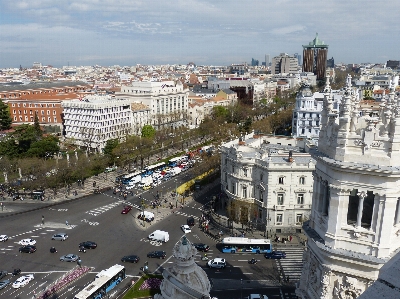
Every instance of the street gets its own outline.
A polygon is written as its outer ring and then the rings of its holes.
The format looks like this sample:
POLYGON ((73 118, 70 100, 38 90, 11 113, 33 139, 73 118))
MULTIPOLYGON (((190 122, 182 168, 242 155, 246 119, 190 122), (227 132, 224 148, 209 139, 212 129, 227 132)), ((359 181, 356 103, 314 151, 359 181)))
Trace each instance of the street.
MULTIPOLYGON (((15 268, 20 268, 24 274, 33 273, 36 278, 26 286, 19 289, 8 287, 0 291, 0 298, 32 298, 34 292, 38 293, 66 272, 77 265, 74 263, 62 262, 58 260, 62 255, 73 253, 81 256, 82 264, 93 268, 91 272, 58 293, 58 298, 71 298, 91 281, 96 273, 117 263, 121 264, 121 258, 126 255, 136 254, 141 258, 138 264, 125 263, 128 277, 120 286, 123 287, 141 273, 139 269, 148 260, 149 270, 159 272, 173 263, 172 248, 184 234, 180 228, 191 215, 197 223, 203 212, 202 208, 206 198, 211 198, 211 194, 205 193, 188 202, 185 207, 172 210, 168 208, 150 209, 156 216, 152 224, 136 220, 141 202, 139 195, 148 203, 153 200, 157 191, 166 194, 175 188, 177 182, 170 180, 157 188, 144 192, 139 190, 138 195, 130 196, 125 200, 115 195, 111 191, 48 207, 0 218, 1 234, 7 234, 10 238, 6 243, 0 243, 0 270, 11 272, 15 268), (17 252, 20 246, 16 243, 25 237, 37 240, 37 251, 31 254, 17 252), (164 244, 148 241, 147 236, 156 229, 168 231, 170 235, 170 241, 164 244), (78 244, 84 241, 95 241, 98 245, 96 249, 90 249, 85 253, 78 252, 78 244), (165 250, 168 257, 164 260, 146 258, 147 253, 154 250, 165 250), (51 241, 51 235, 65 231, 70 237, 65 241, 51 241), (123 207, 130 202, 135 208, 126 215, 121 214, 123 207), (55 246, 59 253, 49 253, 50 246, 55 246)), ((202 253, 197 253, 196 260, 212 281, 214 286, 212 294, 220 298, 239 298, 237 292, 239 286, 244 296, 250 292, 248 281, 263 282, 250 287, 265 291, 272 296, 281 294, 277 276, 282 267, 278 260, 267 260, 261 255, 256 256, 259 261, 256 265, 251 265, 247 262, 255 255, 222 253, 217 249, 216 242, 206 235, 195 225, 187 237, 193 243, 200 242, 208 244, 211 248, 208 254, 208 258, 222 257, 227 260, 227 268, 220 270, 208 269, 205 262, 200 260, 202 253), (231 281, 232 288, 226 281, 231 281), (234 297, 230 297, 231 292, 234 297)), ((291 298, 293 292, 289 289, 286 296, 278 298, 291 298)))

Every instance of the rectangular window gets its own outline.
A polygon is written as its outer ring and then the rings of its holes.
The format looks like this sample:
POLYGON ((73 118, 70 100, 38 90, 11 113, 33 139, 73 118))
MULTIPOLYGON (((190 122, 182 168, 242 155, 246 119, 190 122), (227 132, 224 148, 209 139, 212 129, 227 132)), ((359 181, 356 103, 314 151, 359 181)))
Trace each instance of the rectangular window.
POLYGON ((347 224, 353 225, 356 224, 357 220, 358 209, 359 201, 359 196, 357 195, 358 191, 357 189, 353 189, 350 194, 349 199, 348 207, 347 220, 347 224))
POLYGON ((243 186, 242 192, 242 196, 243 198, 247 198, 247 186, 243 186))
POLYGON ((225 171, 224 177, 224 181, 227 182, 227 173, 225 171))
POLYGON ((48 122, 51 122, 51 117, 48 117, 48 122))
POLYGON ((284 177, 279 177, 278 180, 279 185, 280 184, 284 184, 284 177))
POLYGON ((47 115, 50 115, 50 110, 47 110, 47 115))
POLYGON ((263 190, 259 190, 259 199, 262 203, 263 201, 263 190))
POLYGON ((276 225, 282 225, 283 219, 283 214, 277 214, 276 217, 276 225))
POLYGON ((26 115, 25 117, 25 121, 28 121, 28 117, 26 115))
POLYGON ((42 122, 45 122, 45 117, 42 117, 42 122))
POLYGON ((304 194, 297 194, 297 204, 302 205, 304 204, 304 194))
POLYGON ((33 116, 30 116, 30 121, 33 122, 34 121, 33 116))
POLYGON ((305 185, 305 177, 300 177, 299 180, 299 184, 301 185, 305 185))
POLYGON ((277 196, 277 205, 283 205, 284 201, 284 195, 283 193, 279 193, 277 196))
POLYGON ((44 110, 41 110, 41 115, 45 115, 45 114, 44 110))
POLYGON ((263 173, 260 173, 260 181, 263 181, 263 173))
POLYGON ((14 121, 17 121, 17 116, 14 116, 14 121))
POLYGON ((303 215, 301 214, 296 214, 296 225, 301 225, 301 224, 303 221, 303 215))
POLYGON ((243 173, 244 177, 247 177, 248 171, 246 168, 244 170, 243 168, 243 173))

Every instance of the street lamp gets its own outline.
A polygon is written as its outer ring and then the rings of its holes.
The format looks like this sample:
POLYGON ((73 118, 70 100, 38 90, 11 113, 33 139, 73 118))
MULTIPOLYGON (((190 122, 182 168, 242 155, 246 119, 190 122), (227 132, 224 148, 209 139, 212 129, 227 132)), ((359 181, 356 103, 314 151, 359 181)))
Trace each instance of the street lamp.
POLYGON ((178 202, 177 191, 177 179, 175 179, 175 190, 176 204, 176 209, 177 207, 178 202))

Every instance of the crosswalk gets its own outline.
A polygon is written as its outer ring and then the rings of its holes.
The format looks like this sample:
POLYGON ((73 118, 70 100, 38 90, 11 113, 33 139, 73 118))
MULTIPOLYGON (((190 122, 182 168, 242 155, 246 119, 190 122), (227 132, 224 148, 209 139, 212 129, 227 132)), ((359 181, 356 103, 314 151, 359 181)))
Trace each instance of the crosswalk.
POLYGON ((299 280, 301 275, 303 264, 303 255, 304 249, 305 248, 301 247, 278 246, 273 249, 277 251, 282 251, 286 252, 286 258, 280 259, 275 260, 277 264, 278 269, 282 274, 283 279, 289 278, 291 282, 299 280))

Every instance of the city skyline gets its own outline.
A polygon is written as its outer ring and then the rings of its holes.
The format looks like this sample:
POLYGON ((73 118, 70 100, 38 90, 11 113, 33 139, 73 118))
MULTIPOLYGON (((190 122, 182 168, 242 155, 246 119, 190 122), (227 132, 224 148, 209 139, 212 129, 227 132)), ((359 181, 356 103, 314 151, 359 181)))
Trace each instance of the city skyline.
POLYGON ((396 14, 400 7, 400 3, 393 0, 382 2, 363 2, 362 6, 357 2, 337 0, 327 3, 311 0, 306 3, 292 0, 269 3, 262 1, 245 2, 241 1, 230 1, 229 6, 223 1, 194 0, 169 2, 149 1, 72 0, 55 3, 51 1, 3 0, 0 15, 0 37, 3 42, 0 51, 0 68, 13 67, 31 67, 34 62, 56 66, 77 65, 185 64, 192 61, 198 64, 221 65, 248 62, 253 58, 263 61, 266 53, 273 57, 282 52, 292 54, 302 52, 302 46, 313 40, 317 31, 320 39, 329 45, 328 59, 333 56, 336 62, 353 63, 383 63, 391 59, 398 59, 397 49, 400 43, 395 39, 399 30, 396 21, 396 14))

